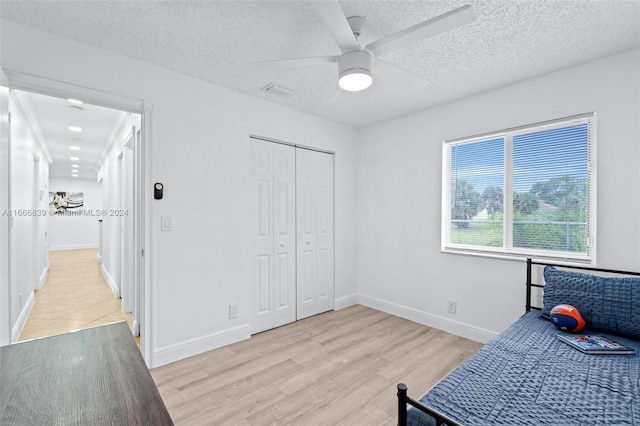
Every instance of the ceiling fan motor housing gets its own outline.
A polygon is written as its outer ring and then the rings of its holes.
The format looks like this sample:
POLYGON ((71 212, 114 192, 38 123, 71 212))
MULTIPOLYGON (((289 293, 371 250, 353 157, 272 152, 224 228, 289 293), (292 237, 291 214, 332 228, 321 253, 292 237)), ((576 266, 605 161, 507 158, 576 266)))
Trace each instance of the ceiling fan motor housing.
POLYGON ((373 60, 373 56, 368 51, 351 51, 343 54, 340 58, 338 63, 339 69, 339 78, 352 74, 357 73, 370 75, 373 60))

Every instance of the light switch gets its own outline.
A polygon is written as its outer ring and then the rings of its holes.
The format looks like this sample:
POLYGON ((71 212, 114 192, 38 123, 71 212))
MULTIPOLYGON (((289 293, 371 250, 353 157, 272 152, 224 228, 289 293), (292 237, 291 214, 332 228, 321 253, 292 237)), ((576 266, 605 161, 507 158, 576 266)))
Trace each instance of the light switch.
POLYGON ((172 231, 172 218, 169 216, 161 216, 161 231, 172 231))

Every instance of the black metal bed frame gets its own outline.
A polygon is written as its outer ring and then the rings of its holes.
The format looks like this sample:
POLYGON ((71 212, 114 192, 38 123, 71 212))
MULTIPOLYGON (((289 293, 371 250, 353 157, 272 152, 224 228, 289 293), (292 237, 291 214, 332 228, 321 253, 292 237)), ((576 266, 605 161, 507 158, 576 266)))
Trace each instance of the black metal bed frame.
MULTIPOLYGON (((423 404, 419 401, 412 398, 407 395, 407 386, 403 383, 399 383, 397 387, 398 411, 398 426, 407 426, 407 405, 410 405, 431 416, 435 419, 436 426, 461 426, 460 424, 452 420, 443 414, 423 404)), ((527 267, 526 280, 526 312, 533 310, 541 310, 541 307, 531 305, 532 292, 534 288, 544 288, 544 284, 532 283, 532 265, 552 266, 576 270, 581 270, 625 275, 640 276, 640 272, 634 272, 584 266, 572 266, 539 261, 528 258, 526 260, 527 267)))
POLYGON ((411 405, 434 418, 436 426, 462 426, 435 410, 408 396, 407 393, 407 386, 402 383, 397 384, 398 410, 398 426, 407 426, 407 404, 411 405))
POLYGON ((580 270, 618 274, 625 275, 640 276, 640 272, 623 271, 619 270, 581 266, 571 266, 559 264, 555 264, 547 262, 535 261, 530 258, 527 258, 527 276, 526 285, 527 289, 526 298, 526 312, 533 310, 541 310, 541 307, 535 307, 531 305, 531 297, 533 288, 544 288, 543 284, 532 283, 532 265, 554 266, 574 270, 580 270))

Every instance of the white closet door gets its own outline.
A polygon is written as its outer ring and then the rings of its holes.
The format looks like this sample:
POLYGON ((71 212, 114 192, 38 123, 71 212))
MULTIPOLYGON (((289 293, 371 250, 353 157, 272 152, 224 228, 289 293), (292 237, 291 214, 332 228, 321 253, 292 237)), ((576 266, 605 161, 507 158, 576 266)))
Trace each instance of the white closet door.
POLYGON ((296 149, 297 234, 297 318, 300 319, 333 309, 334 293, 333 202, 333 155, 304 149, 296 149))
POLYGON ((251 161, 254 202, 254 208, 252 232, 253 246, 251 274, 251 318, 252 332, 256 333, 273 327, 273 310, 272 306, 273 294, 273 192, 273 144, 255 139, 250 139, 251 145, 251 161))
POLYGON ((296 320, 296 239, 295 232, 296 228, 295 191, 295 147, 279 144, 272 144, 274 151, 274 222, 274 274, 273 278, 274 284, 274 328, 296 320))
POLYGON ((253 244, 251 275, 251 316, 252 334, 291 322, 296 320, 295 299, 295 180, 295 148, 250 138, 251 148, 251 161, 254 203, 252 234, 253 244))

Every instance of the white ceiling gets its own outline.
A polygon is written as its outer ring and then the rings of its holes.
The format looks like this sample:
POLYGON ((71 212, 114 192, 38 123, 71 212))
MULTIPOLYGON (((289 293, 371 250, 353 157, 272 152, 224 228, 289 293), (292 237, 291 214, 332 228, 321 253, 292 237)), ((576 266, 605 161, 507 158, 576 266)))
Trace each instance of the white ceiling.
POLYGON ((30 111, 51 157, 52 161, 49 167, 49 177, 72 178, 72 164, 78 164, 78 178, 97 179, 98 167, 109 141, 113 140, 129 113, 88 104, 76 105, 64 99, 20 91, 16 91, 19 102, 30 111), (81 127, 82 132, 74 132, 69 130, 69 126, 81 127), (71 160, 71 157, 78 157, 80 160, 71 160), (74 151, 71 146, 81 148, 74 151), (81 110, 71 108, 80 106, 81 110))
POLYGON ((333 64, 307 68, 265 72, 252 70, 248 65, 252 62, 277 59, 341 54, 323 22, 305 1, 6 1, 0 1, 0 17, 91 45, 116 52, 259 97, 356 127, 361 127, 598 58, 640 46, 640 1, 606 0, 557 0, 383 1, 340 1, 345 16, 364 15, 368 22, 359 41, 364 44, 466 4, 472 4, 476 17, 475 22, 384 56, 385 60, 429 80, 428 84, 417 85, 412 81, 374 74, 374 85, 366 91, 355 93, 342 92, 335 101, 337 66, 333 64), (295 95, 285 100, 259 90, 272 81, 294 91, 295 95))

